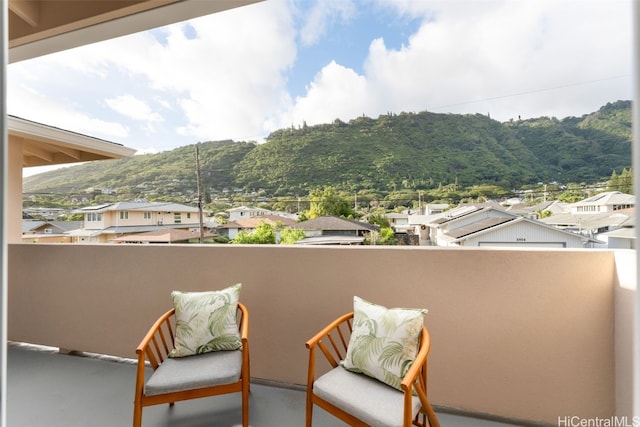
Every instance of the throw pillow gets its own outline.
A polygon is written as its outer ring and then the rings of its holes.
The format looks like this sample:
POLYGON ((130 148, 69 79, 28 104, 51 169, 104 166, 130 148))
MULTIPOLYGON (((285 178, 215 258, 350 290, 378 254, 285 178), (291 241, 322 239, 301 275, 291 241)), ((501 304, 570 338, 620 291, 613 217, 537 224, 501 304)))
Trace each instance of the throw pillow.
POLYGON ((356 296, 354 300, 354 310, 353 329, 345 358, 342 362, 342 366, 348 370, 372 377, 397 389, 401 389, 401 381, 415 359, 418 350, 420 334, 423 326, 426 309, 387 308, 364 300, 356 296))
POLYGON ((176 325, 174 349, 169 353, 169 357, 181 357, 221 350, 241 350, 242 344, 236 319, 236 313, 241 284, 237 284, 218 291, 192 292, 173 291, 171 295, 175 310, 176 325))

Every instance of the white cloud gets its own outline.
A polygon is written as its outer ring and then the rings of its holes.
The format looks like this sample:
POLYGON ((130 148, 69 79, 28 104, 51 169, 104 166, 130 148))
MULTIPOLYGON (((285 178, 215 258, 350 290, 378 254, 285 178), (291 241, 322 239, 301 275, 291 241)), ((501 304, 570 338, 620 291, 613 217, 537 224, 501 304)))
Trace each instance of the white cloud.
POLYGON ((545 115, 562 117, 587 113, 610 101, 630 98, 631 48, 630 1, 598 2, 554 1, 537 1, 422 2, 408 1, 391 3, 400 12, 414 16, 423 12, 424 20, 420 28, 401 49, 389 49, 381 38, 372 41, 363 74, 356 79, 360 83, 340 86, 340 97, 336 96, 336 89, 342 82, 354 80, 352 72, 329 72, 332 67, 325 67, 310 86, 306 95, 296 100, 294 110, 287 113, 284 123, 291 117, 304 117, 308 123, 325 121, 329 107, 344 121, 364 112, 372 116, 392 111, 418 111, 490 113, 492 117, 503 120, 520 115, 527 117, 545 115), (348 106, 335 104, 344 101, 352 106, 351 114, 348 106), (431 10, 421 9, 425 4, 436 8, 431 10))
POLYGON ((106 104, 115 111, 123 115, 138 121, 146 122, 147 128, 152 131, 153 131, 152 123, 165 121, 162 116, 151 109, 147 103, 130 95, 123 95, 113 98, 105 99, 106 104))
POLYGON ((379 0, 372 2, 349 0, 319 0, 303 11, 294 8, 310 5, 289 0, 271 0, 154 30, 10 65, 8 73, 8 113, 153 152, 206 139, 262 140, 270 131, 293 125, 327 123, 337 118, 347 121, 363 114, 373 117, 389 112, 424 111, 491 114, 493 118, 582 115, 616 99, 631 99, 631 0, 586 1, 566 0, 479 0, 475 1, 379 0), (296 42, 319 47, 325 39, 336 36, 332 30, 363 17, 366 8, 375 8, 376 20, 357 27, 359 37, 371 37, 363 69, 357 72, 336 60, 327 62, 319 69, 310 71, 305 94, 293 99, 287 89, 287 77, 299 71, 296 42), (420 26, 399 47, 382 36, 389 28, 376 28, 385 20, 401 21, 420 19, 420 26))
POLYGON ((352 70, 332 62, 321 70, 310 84, 305 96, 297 99, 288 114, 284 114, 276 128, 282 128, 295 124, 299 125, 304 122, 309 125, 331 122, 337 118, 352 118, 359 115, 369 113, 372 94, 367 79, 359 75, 352 70))
POLYGON ((128 136, 129 132, 128 128, 117 122, 108 121, 96 118, 75 109, 73 105, 50 98, 29 87, 22 85, 7 85, 10 104, 9 114, 44 124, 109 140, 117 140, 128 136))
POLYGON ((326 35, 332 22, 335 20, 343 22, 349 21, 356 12, 357 8, 352 0, 323 0, 315 3, 312 7, 305 15, 300 17, 305 21, 300 31, 300 38, 303 44, 307 46, 316 44, 320 39, 326 35))

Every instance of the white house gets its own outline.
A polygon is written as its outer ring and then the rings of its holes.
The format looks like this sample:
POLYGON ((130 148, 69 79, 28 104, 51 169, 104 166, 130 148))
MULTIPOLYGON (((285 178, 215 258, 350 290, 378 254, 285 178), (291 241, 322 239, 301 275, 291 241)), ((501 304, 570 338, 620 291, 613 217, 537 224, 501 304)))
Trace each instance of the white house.
POLYGON ((635 196, 619 192, 620 191, 614 191, 612 192, 604 192, 572 204, 571 209, 571 214, 593 214, 607 212, 612 212, 631 208, 635 207, 635 196))
POLYGON ((272 212, 266 209, 252 207, 246 206, 241 206, 226 210, 229 215, 229 221, 236 221, 236 220, 263 216, 272 214, 272 212))
POLYGON ((468 206, 450 211, 429 223, 431 244, 439 246, 504 247, 566 248, 583 248, 598 242, 585 236, 556 228, 540 222, 491 207, 478 208, 473 206, 468 206))

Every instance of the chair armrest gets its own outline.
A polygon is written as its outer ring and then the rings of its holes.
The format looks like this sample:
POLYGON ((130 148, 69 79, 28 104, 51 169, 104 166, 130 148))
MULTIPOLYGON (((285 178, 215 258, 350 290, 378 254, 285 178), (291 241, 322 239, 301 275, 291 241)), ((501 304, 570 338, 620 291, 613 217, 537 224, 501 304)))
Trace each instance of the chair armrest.
POLYGON ((405 391, 411 391, 418 376, 423 370, 426 375, 426 364, 427 358, 430 348, 430 337, 426 327, 423 326, 420 338, 419 350, 411 366, 401 381, 401 388, 405 391))
POLYGON ((429 427, 440 427, 439 421, 427 397, 427 359, 430 348, 430 336, 426 327, 423 326, 420 339, 420 347, 417 356, 401 382, 401 387, 405 395, 405 405, 407 405, 413 390, 420 400, 422 407, 422 412, 427 416, 429 427))
POLYGON ((335 329, 341 324, 347 321, 353 317, 353 312, 349 312, 339 317, 332 322, 324 328, 313 337, 307 341, 305 345, 309 349, 314 346, 318 344, 319 341, 327 336, 335 329))
MULTIPOLYGON (((158 349, 157 335, 160 335, 162 341, 166 352, 168 352, 169 348, 163 333, 162 332, 162 325, 169 325, 169 320, 175 312, 175 309, 171 309, 156 320, 156 321, 151 327, 136 349, 136 353, 140 356, 144 357, 145 353, 149 352, 149 347, 153 344, 158 349)), ((173 345, 173 332, 171 328, 169 328, 168 333, 170 335, 172 347, 173 345)))
POLYGON ((349 312, 337 318, 306 342, 306 346, 309 350, 308 380, 310 384, 315 376, 315 359, 316 347, 320 348, 326 359, 333 368, 337 367, 339 363, 346 355, 347 350, 352 327, 350 321, 353 317, 353 312, 349 312), (324 341, 326 339, 331 346, 326 345, 324 341))

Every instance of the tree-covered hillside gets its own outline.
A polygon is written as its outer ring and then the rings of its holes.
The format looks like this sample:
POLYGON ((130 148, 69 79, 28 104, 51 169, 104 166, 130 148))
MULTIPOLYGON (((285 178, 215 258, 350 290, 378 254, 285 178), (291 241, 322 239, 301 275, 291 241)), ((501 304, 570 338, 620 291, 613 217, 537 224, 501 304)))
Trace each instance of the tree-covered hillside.
MULTIPOLYGON (((368 190, 383 194, 402 189, 427 190, 449 185, 469 186, 488 184, 511 189, 538 182, 590 183, 608 180, 614 170, 618 173, 631 166, 631 101, 618 101, 580 118, 540 118, 502 123, 481 115, 438 114, 429 112, 390 114, 376 118, 359 117, 346 123, 338 120, 330 124, 282 129, 272 133, 263 144, 227 141, 205 142, 199 144, 202 182, 206 192, 211 194, 236 189, 272 196, 305 195, 312 189, 330 185, 340 190, 351 192, 368 190)), ((109 188, 126 198, 142 197, 156 199, 193 194, 196 190, 195 149, 192 145, 156 154, 142 155, 120 160, 94 162, 35 175, 24 180, 24 193, 78 193, 109 188)))

